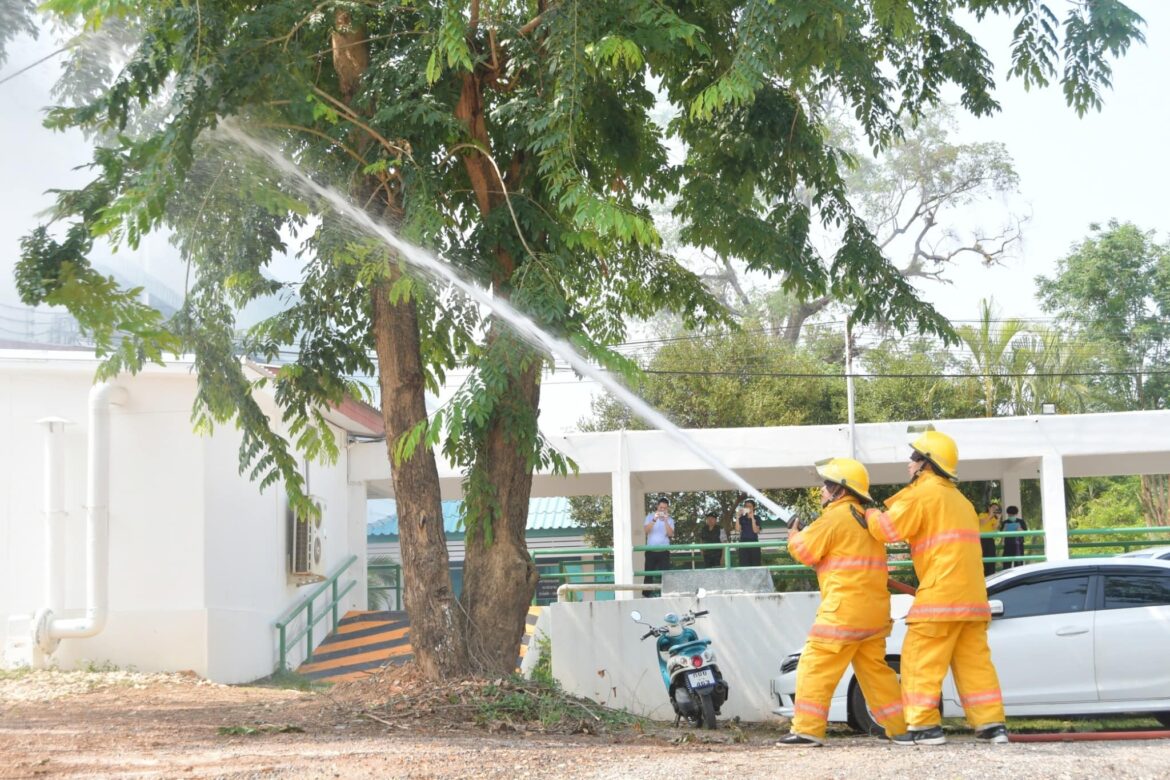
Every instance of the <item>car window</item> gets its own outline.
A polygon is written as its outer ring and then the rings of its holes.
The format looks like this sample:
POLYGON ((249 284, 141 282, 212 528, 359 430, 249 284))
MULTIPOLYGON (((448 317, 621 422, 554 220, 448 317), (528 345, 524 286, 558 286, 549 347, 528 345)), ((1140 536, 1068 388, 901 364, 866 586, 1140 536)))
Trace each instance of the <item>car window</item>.
POLYGON ((1089 578, 1087 574, 1078 576, 1028 581, 1005 589, 995 594, 993 598, 1002 601, 1004 605, 1003 618, 1015 618, 1039 615, 1079 612, 1085 609, 1089 578))
POLYGON ((1170 574, 1106 574, 1104 581, 1104 610, 1170 605, 1170 574))

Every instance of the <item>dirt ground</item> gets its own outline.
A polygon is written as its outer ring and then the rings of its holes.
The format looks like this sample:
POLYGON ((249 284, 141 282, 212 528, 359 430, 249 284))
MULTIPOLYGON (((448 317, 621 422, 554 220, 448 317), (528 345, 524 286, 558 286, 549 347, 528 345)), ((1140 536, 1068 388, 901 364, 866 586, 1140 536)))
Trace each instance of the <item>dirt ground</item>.
POLYGON ((1164 778, 1170 765, 1170 741, 981 745, 960 734, 940 748, 898 748, 879 740, 840 736, 823 749, 776 748, 781 724, 744 729, 726 728, 712 734, 656 727, 593 735, 552 735, 513 730, 490 730, 479 726, 412 717, 409 701, 385 717, 370 712, 371 688, 304 692, 270 688, 215 685, 188 675, 145 675, 122 672, 40 672, 0 676, 0 777, 301 778, 732 778, 958 778, 1081 777, 1164 778))

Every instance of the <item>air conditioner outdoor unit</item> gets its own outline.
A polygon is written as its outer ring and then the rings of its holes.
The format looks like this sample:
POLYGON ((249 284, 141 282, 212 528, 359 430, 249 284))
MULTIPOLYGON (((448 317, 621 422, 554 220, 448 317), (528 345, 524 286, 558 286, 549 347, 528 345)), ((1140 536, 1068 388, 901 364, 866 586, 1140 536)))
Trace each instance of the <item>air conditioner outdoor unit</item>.
MULTIPOLYGON (((323 581, 325 577, 324 545, 325 535, 322 525, 322 517, 320 512, 315 516, 301 516, 291 506, 286 509, 290 532, 291 544, 289 567, 291 579, 299 585, 323 581)), ((320 501, 313 501, 319 505, 320 501)))

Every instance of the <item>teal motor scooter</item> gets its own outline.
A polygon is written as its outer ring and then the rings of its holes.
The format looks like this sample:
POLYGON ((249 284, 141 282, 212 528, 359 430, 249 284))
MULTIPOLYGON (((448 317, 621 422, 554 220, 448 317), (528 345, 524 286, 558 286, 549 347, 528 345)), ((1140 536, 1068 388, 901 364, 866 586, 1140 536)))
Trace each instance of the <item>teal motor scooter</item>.
POLYGON ((710 639, 700 639, 692 627, 697 618, 707 615, 708 611, 689 611, 681 616, 669 612, 664 619, 665 625, 656 627, 642 622, 640 612, 630 612, 634 621, 650 628, 640 639, 656 637, 657 655, 661 674, 676 716, 675 726, 685 717, 693 726, 715 729, 717 716, 729 693, 729 688, 718 667, 710 639))

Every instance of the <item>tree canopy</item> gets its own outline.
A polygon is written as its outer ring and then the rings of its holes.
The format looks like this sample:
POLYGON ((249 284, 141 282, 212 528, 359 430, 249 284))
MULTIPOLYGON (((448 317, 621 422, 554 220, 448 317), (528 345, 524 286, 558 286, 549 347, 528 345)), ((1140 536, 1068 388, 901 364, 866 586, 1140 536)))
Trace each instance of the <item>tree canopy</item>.
POLYGON ((397 497, 406 517, 402 554, 416 655, 431 673, 462 668, 472 656, 480 668, 507 670, 535 579, 522 536, 532 469, 571 467, 538 436, 540 355, 470 303, 419 282, 395 255, 261 161, 243 155, 213 132, 228 118, 417 243, 432 248, 466 275, 617 372, 635 370, 614 351, 629 318, 671 309, 691 328, 719 324, 728 318, 697 277, 664 251, 648 205, 673 192, 682 240, 784 278, 785 290, 802 299, 827 295, 849 302, 852 319, 949 336, 949 325, 917 296, 847 197, 849 158, 824 133, 823 96, 838 93, 872 148, 886 148, 952 84, 966 109, 980 115, 996 110, 991 60, 969 29, 970 19, 1001 13, 1017 21, 1012 71, 1030 85, 1059 81, 1075 111, 1096 107, 1111 77, 1109 62, 1142 37, 1140 17, 1115 0, 1072 5, 1063 24, 1036 0, 773 2, 769 0, 557 0, 235 1, 47 0, 46 13, 101 34, 116 24, 131 43, 104 67, 92 67, 93 47, 75 47, 73 68, 94 78, 48 114, 49 127, 83 129, 96 140, 90 184, 59 194, 53 220, 24 240, 17 284, 25 303, 66 305, 96 338, 108 374, 135 370, 178 349, 194 352, 200 385, 194 416, 203 427, 231 420, 244 431, 241 465, 263 484, 285 483, 295 504, 310 511, 296 452, 331 458, 337 449, 319 409, 361 389, 351 377, 378 374, 397 497), (96 243, 132 247, 152 231, 166 231, 192 271, 183 307, 170 322, 95 272, 88 261, 96 243), (427 530, 439 513, 434 446, 466 471, 467 570, 462 608, 453 606, 442 539, 427 530), (271 381, 282 419, 275 428, 253 399, 239 354, 287 364, 271 381), (428 416, 424 395, 460 364, 474 371, 448 407, 428 416), (272 294, 285 296, 285 310, 243 333, 235 325, 238 308, 272 294), (282 283, 267 273, 273 258, 290 251, 302 262, 300 278, 282 283), (810 244, 814 223, 840 235, 836 254, 823 259, 810 244), (658 100, 678 109, 665 126, 652 118, 658 100), (678 142, 684 154, 672 160, 667 144, 678 142))

